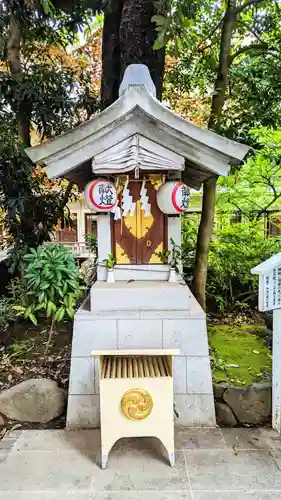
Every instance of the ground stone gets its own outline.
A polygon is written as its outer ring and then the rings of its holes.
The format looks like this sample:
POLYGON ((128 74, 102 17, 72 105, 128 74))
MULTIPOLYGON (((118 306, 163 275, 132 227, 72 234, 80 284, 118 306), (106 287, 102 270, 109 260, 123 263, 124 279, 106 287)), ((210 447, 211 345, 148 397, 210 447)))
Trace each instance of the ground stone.
POLYGON ((230 407, 225 403, 216 402, 215 404, 216 416, 218 425, 222 425, 230 427, 235 427, 233 426, 237 425, 237 420, 230 407))
POLYGON ((253 384, 252 386, 247 388, 239 387, 230 387, 223 393, 223 399, 232 410, 239 422, 245 424, 260 424, 264 422, 269 418, 271 411, 271 384, 253 384))
POLYGON ((65 391, 57 386, 57 383, 49 379, 31 379, 20 383, 0 393, 0 412, 9 419, 25 422, 31 422, 46 423, 61 415, 65 407, 66 397, 65 391))
POLYGON ((5 422, 3 417, 0 413, 0 428, 5 426, 5 422))
POLYGON ((213 387, 214 397, 216 401, 219 401, 223 399, 223 395, 225 391, 225 390, 229 388, 229 385, 225 383, 220 383, 222 384, 213 384, 213 387))

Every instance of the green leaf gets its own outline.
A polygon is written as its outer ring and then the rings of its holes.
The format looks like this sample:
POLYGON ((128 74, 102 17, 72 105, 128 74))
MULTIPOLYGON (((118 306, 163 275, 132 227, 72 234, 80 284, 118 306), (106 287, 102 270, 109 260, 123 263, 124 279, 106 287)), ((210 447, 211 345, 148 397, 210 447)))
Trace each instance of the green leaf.
POLYGON ((53 302, 49 301, 47 304, 47 317, 50 317, 52 313, 52 312, 56 312, 56 306, 53 302))
POLYGON ((28 317, 32 322, 34 325, 37 325, 37 320, 34 314, 30 312, 29 311, 28 317))
POLYGON ((23 312, 27 309, 23 306, 13 306, 12 308, 17 311, 19 311, 23 312))
POLYGON ((163 49, 161 48, 165 47, 169 40, 169 36, 167 35, 159 35, 154 44, 153 49, 156 50, 163 49))
POLYGON ((166 20, 168 19, 164 16, 157 14, 155 15, 151 18, 151 20, 152 22, 157 24, 158 25, 162 25, 166 24, 166 20))
POLYGON ((62 278, 62 275, 61 271, 57 269, 57 278, 59 282, 60 282, 62 278))
POLYGON ((25 311, 18 311, 16 314, 16 316, 24 316, 25 315, 25 311))
POLYGON ((72 308, 66 308, 66 311, 70 319, 73 319, 75 314, 75 310, 72 308))
POLYGON ((43 302, 44 301, 46 296, 44 292, 41 292, 38 298, 39 302, 43 302))
POLYGON ((187 29, 193 26, 194 26, 195 22, 194 19, 190 19, 184 16, 181 17, 181 22, 185 29, 186 27, 187 29))
POLYGON ((46 303, 44 302, 41 303, 35 306, 34 311, 38 311, 44 309, 45 309, 46 305, 46 303))
POLYGON ((177 37, 176 38, 176 42, 178 50, 181 51, 183 49, 183 45, 182 40, 180 36, 179 36, 177 37))
POLYGON ((53 301, 55 297, 55 290, 53 285, 52 284, 49 291, 50 295, 50 296, 52 300, 53 301))
POLYGON ((34 259, 34 255, 32 254, 27 254, 23 256, 23 260, 29 262, 27 261, 32 261, 34 259))
POLYGON ((49 288, 50 284, 49 286, 49 283, 43 283, 40 285, 40 289, 43 290, 45 290, 49 288))
POLYGON ((55 320, 59 322, 64 318, 65 312, 66 311, 64 307, 62 307, 58 309, 54 317, 55 320))

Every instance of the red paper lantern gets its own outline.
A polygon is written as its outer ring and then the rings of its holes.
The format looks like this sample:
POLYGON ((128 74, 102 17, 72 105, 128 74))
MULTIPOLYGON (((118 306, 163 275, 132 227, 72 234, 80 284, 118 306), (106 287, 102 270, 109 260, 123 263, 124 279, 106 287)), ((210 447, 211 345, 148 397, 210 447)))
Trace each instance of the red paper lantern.
POLYGON ((107 180, 101 179, 97 179, 92 181, 86 185, 84 192, 85 199, 89 208, 95 212, 106 212, 111 210, 117 205, 118 199, 116 189, 113 183, 107 180))
POLYGON ((181 181, 168 181, 160 187, 157 193, 157 202, 158 206, 163 213, 170 215, 182 213, 186 212, 188 208, 189 204, 189 197, 190 191, 188 186, 181 181))

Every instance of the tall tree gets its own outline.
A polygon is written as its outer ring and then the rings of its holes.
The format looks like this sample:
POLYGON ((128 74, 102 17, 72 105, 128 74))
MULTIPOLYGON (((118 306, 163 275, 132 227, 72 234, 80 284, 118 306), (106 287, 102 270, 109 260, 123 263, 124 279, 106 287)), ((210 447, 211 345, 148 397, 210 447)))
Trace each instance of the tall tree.
MULTIPOLYGON (((60 216, 64 220, 64 209, 72 191, 72 185, 64 181, 60 185, 60 189, 48 182, 43 171, 35 168, 24 153, 24 148, 30 146, 32 134, 36 133, 41 139, 55 135, 74 125, 87 116, 87 97, 93 98, 91 77, 83 76, 83 71, 79 64, 78 58, 74 61, 66 54, 64 47, 72 40, 76 40, 72 27, 73 16, 55 9, 49 1, 36 1, 14 0, 1 2, 0 65, 0 190, 1 204, 6 213, 5 224, 14 241, 14 257, 19 256, 19 250, 26 246, 35 246, 49 238, 53 227, 60 216)), ((92 98, 92 108, 95 109, 95 102, 92 98)))
MULTIPOLYGON (((204 182, 204 187, 202 209, 202 214, 198 232, 195 263, 194 268, 194 276, 193 289, 195 296, 204 309, 206 308, 206 296, 205 292, 207 273, 208 253, 209 243, 211 239, 214 220, 217 177, 212 177, 204 182)), ((232 36, 236 20, 238 14, 236 10, 237 0, 227 0, 224 15, 221 24, 222 24, 217 73, 212 100, 210 116, 208 124, 208 129, 215 129, 219 123, 226 98, 226 93, 228 86, 229 71, 232 36)))
MULTIPOLYGON (((164 43, 173 38, 176 47, 179 63, 172 69, 172 77, 177 88, 176 74, 182 73, 179 81, 181 86, 186 85, 183 90, 192 89, 203 95, 205 99, 209 89, 212 84, 213 91, 210 97, 210 115, 207 127, 231 137, 228 129, 231 122, 232 128, 232 137, 241 139, 237 125, 231 116, 227 116, 227 111, 230 107, 229 102, 233 98, 232 79, 238 65, 242 66, 247 58, 269 58, 276 63, 280 58, 279 46, 280 36, 280 12, 278 3, 270 0, 227 0, 218 3, 212 0, 201 1, 193 19, 184 13, 183 6, 188 4, 190 7, 190 2, 174 2, 174 7, 167 19, 159 19, 158 26, 164 43), (176 23, 174 19, 181 19, 181 23, 176 23)), ((202 216, 198 233, 193 285, 195 295, 205 309, 205 291, 209 243, 212 233, 215 202, 216 178, 211 178, 204 183, 204 188, 202 216)), ((198 6, 198 2, 194 0, 193 4, 198 6)), ((250 123, 249 129, 256 124, 250 123)))

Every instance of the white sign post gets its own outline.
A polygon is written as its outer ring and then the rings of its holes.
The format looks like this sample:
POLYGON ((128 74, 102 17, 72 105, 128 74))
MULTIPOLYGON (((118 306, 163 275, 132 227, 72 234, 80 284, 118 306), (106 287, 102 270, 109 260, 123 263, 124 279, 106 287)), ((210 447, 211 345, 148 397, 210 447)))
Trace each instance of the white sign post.
POLYGON ((281 252, 252 269, 250 273, 259 275, 259 311, 269 311, 273 310, 273 349, 272 372, 272 427, 281 433, 281 252))

